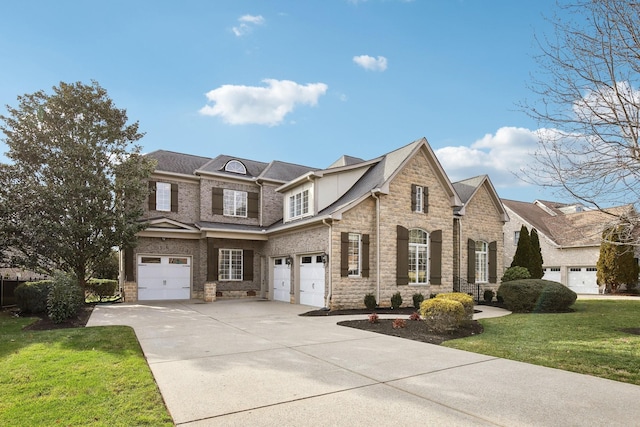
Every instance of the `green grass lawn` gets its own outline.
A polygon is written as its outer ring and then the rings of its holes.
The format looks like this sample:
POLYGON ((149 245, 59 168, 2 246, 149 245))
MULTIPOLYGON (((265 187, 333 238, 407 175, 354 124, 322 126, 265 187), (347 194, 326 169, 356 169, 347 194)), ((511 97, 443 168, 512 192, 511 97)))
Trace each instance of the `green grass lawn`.
POLYGON ((13 426, 93 425, 100 426, 169 426, 173 424, 132 329, 119 326, 63 329, 42 331, 23 331, 23 327, 37 319, 14 318, 8 312, 0 312, 0 425, 13 426))
POLYGON ((485 330, 483 334, 468 338, 445 342, 443 346, 514 360, 640 385, 640 336, 620 331, 627 328, 640 328, 640 299, 611 301, 593 300, 578 300, 572 307, 576 312, 557 314, 512 314, 504 317, 480 320, 485 330))

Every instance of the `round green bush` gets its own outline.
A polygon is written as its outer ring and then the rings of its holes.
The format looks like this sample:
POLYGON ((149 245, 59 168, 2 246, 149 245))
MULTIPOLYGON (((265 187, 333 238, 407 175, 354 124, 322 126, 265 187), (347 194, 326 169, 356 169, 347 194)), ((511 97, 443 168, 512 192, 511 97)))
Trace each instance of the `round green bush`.
POLYGON ((57 273, 54 277, 47 300, 47 310, 49 318, 56 323, 60 323, 76 315, 83 302, 82 292, 75 278, 67 274, 61 273, 57 273))
POLYGON ((465 319, 465 309, 462 303, 453 299, 441 298, 434 298, 422 302, 420 306, 420 314, 433 330, 440 332, 450 331, 458 328, 465 319))
POLYGON ((574 303, 577 298, 577 294, 560 283, 541 279, 522 279, 502 283, 498 290, 498 298, 502 300, 507 309, 514 312, 530 312, 541 313, 564 312, 568 311, 570 306, 574 303))
POLYGON ((22 313, 42 313, 47 311, 47 299, 52 281, 50 280, 41 280, 43 281, 31 282, 26 282, 17 286, 14 292, 16 304, 22 313))
POLYGON ((413 297, 413 305, 416 310, 418 310, 420 309, 420 305, 424 300, 424 295, 423 297, 422 293, 414 293, 412 299, 413 297))
POLYGON ((93 278, 88 280, 86 284, 86 288, 89 292, 97 297, 101 300, 106 298, 114 296, 118 287, 118 281, 111 279, 97 279, 93 278))
POLYGON ((501 283, 516 280, 527 279, 531 278, 531 274, 527 268, 519 266, 514 266, 506 269, 502 278, 501 279, 501 283))
POLYGON ((376 308, 377 304, 375 296, 371 293, 365 295, 364 299, 364 303, 366 308, 372 310, 376 308))
POLYGON ((469 295, 464 293, 456 292, 449 293, 442 293, 437 295, 435 299, 447 299, 456 301, 462 304, 464 308, 466 320, 472 320, 474 311, 474 302, 473 298, 469 295))
POLYGON ((394 309, 400 308, 402 304, 403 300, 400 292, 397 292, 393 294, 391 298, 391 307, 394 309))

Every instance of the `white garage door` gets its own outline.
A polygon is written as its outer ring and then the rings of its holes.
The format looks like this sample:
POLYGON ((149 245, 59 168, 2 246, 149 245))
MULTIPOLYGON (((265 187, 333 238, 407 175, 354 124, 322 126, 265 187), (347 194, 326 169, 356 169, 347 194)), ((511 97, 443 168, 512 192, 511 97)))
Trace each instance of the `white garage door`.
POLYGON ((310 256, 304 256, 300 257, 300 304, 318 307, 324 307, 325 303, 324 299, 325 291, 325 268, 322 259, 322 255, 314 255, 310 256))
POLYGON ((138 300, 169 300, 190 299, 191 272, 191 258, 178 256, 138 256, 138 300))
POLYGON ((543 269, 544 273, 543 278, 545 280, 553 281, 561 283, 561 272, 560 267, 547 267, 543 269))
POLYGON ((290 302, 291 276, 291 270, 290 265, 287 264, 285 258, 278 258, 274 260, 273 278, 274 284, 273 299, 279 301, 290 302))
POLYGON ((597 270, 596 267, 570 267, 568 274, 568 287, 578 294, 598 294, 598 290, 596 274, 597 270))

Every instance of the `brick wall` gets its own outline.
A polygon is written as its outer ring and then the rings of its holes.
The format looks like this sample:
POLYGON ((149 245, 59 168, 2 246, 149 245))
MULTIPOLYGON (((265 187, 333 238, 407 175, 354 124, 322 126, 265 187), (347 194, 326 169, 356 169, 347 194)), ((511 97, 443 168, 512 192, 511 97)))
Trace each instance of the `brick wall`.
POLYGON ((200 202, 200 193, 198 181, 182 180, 160 176, 153 176, 151 180, 159 182, 163 182, 178 185, 178 212, 160 211, 148 211, 148 203, 144 202, 144 218, 152 218, 161 216, 185 223, 193 223, 199 220, 200 202))

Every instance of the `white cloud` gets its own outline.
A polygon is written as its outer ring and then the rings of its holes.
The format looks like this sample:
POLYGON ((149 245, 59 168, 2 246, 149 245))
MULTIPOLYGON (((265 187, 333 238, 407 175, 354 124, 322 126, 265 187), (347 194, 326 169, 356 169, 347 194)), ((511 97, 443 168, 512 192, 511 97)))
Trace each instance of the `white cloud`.
POLYGON ((207 99, 215 105, 206 105, 198 111, 204 115, 221 117, 225 123, 236 125, 241 124, 258 124, 272 126, 278 125, 284 120, 285 116, 293 111, 297 105, 317 106, 318 98, 326 93, 328 86, 323 83, 314 83, 303 85, 287 80, 265 79, 266 87, 262 87, 238 85, 224 85, 211 91, 206 94, 207 99))
POLYGON ((376 58, 366 55, 362 55, 358 56, 354 56, 353 61, 358 65, 367 70, 378 71, 385 71, 387 68, 387 58, 380 56, 376 58))
POLYGON ((457 181, 484 174, 488 174, 492 182, 497 187, 512 187, 526 184, 516 178, 522 175, 522 170, 526 170, 534 160, 533 155, 537 147, 538 139, 538 131, 533 131, 525 128, 507 127, 502 127, 494 134, 487 134, 469 146, 445 147, 435 150, 436 155, 452 181, 457 181))
POLYGON ((236 36, 240 37, 250 33, 255 26, 263 25, 265 21, 261 15, 245 15, 237 19, 241 23, 237 26, 232 27, 232 30, 236 36))

